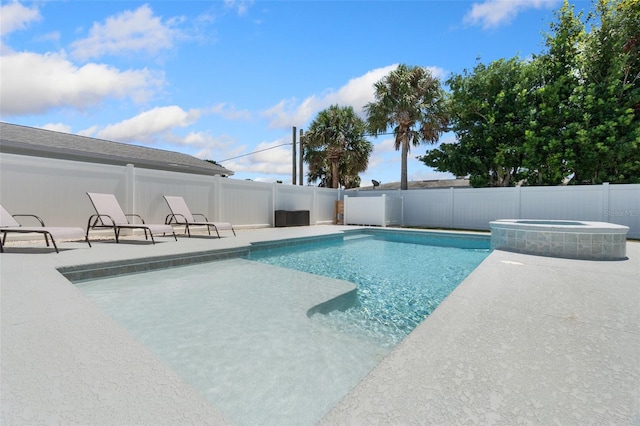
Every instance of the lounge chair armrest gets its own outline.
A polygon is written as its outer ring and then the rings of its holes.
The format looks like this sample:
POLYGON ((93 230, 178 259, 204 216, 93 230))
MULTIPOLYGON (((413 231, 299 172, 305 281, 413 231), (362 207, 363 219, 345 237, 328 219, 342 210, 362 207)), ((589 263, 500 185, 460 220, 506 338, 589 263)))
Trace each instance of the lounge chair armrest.
POLYGON ((192 216, 199 216, 203 218, 204 218, 204 222, 209 222, 208 218, 203 214, 197 213, 192 213, 192 216))
POLYGON ((45 227, 44 221, 38 216, 31 214, 15 214, 11 216, 15 218, 18 217, 30 217, 34 218, 39 221, 40 225, 43 227, 45 227))
MULTIPOLYGON (((126 217, 136 217, 143 223, 141 224, 145 224, 145 222, 141 216, 137 214, 125 214, 126 217)), ((128 222, 131 223, 133 222, 128 222)))
POLYGON ((172 213, 168 215, 167 215, 165 219, 165 224, 170 224, 174 223, 179 224, 186 224, 187 222, 185 217, 181 214, 177 214, 172 213))
POLYGON ((114 226, 115 222, 113 219, 110 215, 102 214, 94 214, 92 215, 91 215, 88 221, 88 228, 90 227, 92 228, 96 226, 97 226, 99 220, 101 224, 100 226, 114 226), (104 217, 108 218, 111 222, 112 223, 109 225, 105 225, 104 221, 101 219, 104 217), (94 218, 95 218, 95 220, 92 225, 91 223, 94 218))

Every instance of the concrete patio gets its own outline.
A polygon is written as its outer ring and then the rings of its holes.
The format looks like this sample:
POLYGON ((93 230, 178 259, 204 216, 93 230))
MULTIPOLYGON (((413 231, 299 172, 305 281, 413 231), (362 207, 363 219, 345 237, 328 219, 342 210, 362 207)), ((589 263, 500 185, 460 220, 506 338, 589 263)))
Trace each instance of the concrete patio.
MULTIPOLYGON (((640 242, 627 241, 627 260, 603 262, 560 259, 494 251, 429 317, 319 422, 325 425, 386 424, 576 424, 640 424, 640 242)), ((92 249, 82 243, 60 243, 61 254, 42 249, 43 243, 7 246, 0 258, 1 425, 55 424, 92 425, 133 424, 231 424, 220 412, 82 294, 56 268, 111 262, 134 261, 143 266, 160 257, 214 256, 214 250, 241 251, 253 242, 334 234, 353 227, 313 226, 307 227, 240 230, 237 237, 160 239, 155 246, 139 240, 122 243, 94 242, 92 249)))

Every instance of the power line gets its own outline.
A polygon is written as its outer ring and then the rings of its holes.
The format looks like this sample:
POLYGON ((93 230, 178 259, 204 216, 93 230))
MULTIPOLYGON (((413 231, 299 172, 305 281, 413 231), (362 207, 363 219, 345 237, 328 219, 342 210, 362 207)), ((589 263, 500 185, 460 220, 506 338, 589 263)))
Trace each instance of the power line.
MULTIPOLYGON (((266 151, 280 147, 294 144, 292 142, 288 142, 267 148, 255 151, 234 157, 232 157, 227 159, 215 161, 218 163, 220 163, 251 155, 266 151)), ((373 136, 390 135, 395 134, 392 132, 390 133, 381 133, 377 135, 366 134, 362 136, 373 136)))
POLYGON ((288 142, 290 143, 285 143, 267 148, 255 151, 241 155, 222 160, 216 161, 219 163, 224 162, 243 157, 251 155, 269 150, 288 145, 292 145, 292 142, 288 142))

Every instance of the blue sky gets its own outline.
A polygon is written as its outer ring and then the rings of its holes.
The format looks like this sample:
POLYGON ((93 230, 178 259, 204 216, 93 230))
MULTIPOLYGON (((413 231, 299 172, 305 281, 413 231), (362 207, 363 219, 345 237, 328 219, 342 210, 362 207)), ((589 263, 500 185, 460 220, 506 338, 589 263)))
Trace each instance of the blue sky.
MULTIPOLYGON (((501 58, 526 57, 544 51, 543 37, 562 2, 558 0, 412 1, 208 1, 172 0, 143 2, 129 1, 68 1, 2 2, 0 8, 0 117, 2 121, 181 152, 217 161, 235 173, 235 179, 291 183, 292 126, 305 130, 319 111, 333 104, 353 106, 359 114, 366 103, 373 100, 373 85, 401 63, 427 67, 444 81, 452 74, 475 67, 477 57, 485 63, 501 58)), ((369 169, 361 175, 363 185, 370 185, 371 179, 392 183, 400 180, 400 153, 394 150, 392 136, 375 138, 369 169)), ((423 144, 409 152, 409 181, 452 177, 435 172, 413 158, 433 147, 423 144)), ((589 9, 589 1, 574 2, 577 10, 589 9)), ((447 133, 440 142, 454 137, 447 133)))

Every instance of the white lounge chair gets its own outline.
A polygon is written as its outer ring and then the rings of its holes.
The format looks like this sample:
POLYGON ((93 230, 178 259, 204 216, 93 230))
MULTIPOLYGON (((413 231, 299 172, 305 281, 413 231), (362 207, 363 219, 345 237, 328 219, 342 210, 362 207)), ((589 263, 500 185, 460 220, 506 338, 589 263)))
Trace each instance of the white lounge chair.
POLYGON ((188 236, 191 237, 190 230, 190 226, 207 226, 207 230, 210 236, 211 235, 210 228, 213 227, 219 239, 220 235, 219 231, 224 230, 231 230, 235 236, 236 234, 232 224, 227 222, 212 222, 207 219, 207 217, 199 213, 191 213, 191 212, 182 196, 163 196, 172 212, 165 219, 165 224, 178 224, 185 225, 185 230, 188 236), (194 216, 202 217, 205 220, 195 220, 194 216))
POLYGON ((125 214, 116 198, 113 194, 87 193, 97 213, 91 216, 88 221, 86 234, 87 242, 89 237, 89 232, 91 229, 110 228, 114 231, 116 242, 119 243, 119 236, 121 229, 143 229, 145 233, 145 239, 148 239, 147 232, 148 232, 153 244, 155 244, 153 233, 172 234, 177 242, 177 238, 173 229, 170 225, 164 224, 147 224, 141 216, 136 214, 125 214), (138 218, 141 223, 130 223, 128 217, 138 218))
POLYGON ((87 237, 86 237, 83 229, 78 227, 49 227, 45 226, 44 221, 38 216, 31 214, 16 214, 12 215, 0 205, 0 232, 2 235, 0 239, 0 252, 4 252, 4 247, 8 233, 39 233, 44 235, 46 246, 49 247, 49 237, 57 254, 59 251, 54 238, 62 239, 79 240, 84 240, 91 246, 87 237), (22 226, 15 218, 18 217, 28 217, 35 218, 40 224, 40 226, 22 226))

